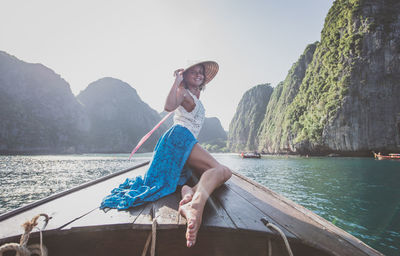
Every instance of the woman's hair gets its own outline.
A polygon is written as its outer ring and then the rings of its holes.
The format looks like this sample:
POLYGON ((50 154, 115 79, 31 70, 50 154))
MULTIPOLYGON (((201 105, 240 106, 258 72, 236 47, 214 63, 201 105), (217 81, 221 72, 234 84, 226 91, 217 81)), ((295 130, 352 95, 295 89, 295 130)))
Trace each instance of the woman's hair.
POLYGON ((205 67, 203 64, 198 64, 202 67, 203 71, 203 83, 201 84, 199 90, 200 88, 200 92, 201 91, 205 90, 205 85, 206 87, 205 82, 206 80, 205 67))
MULTIPOLYGON (((203 83, 198 87, 200 87, 200 91, 204 91, 206 86, 205 83, 206 79, 205 70, 205 66, 202 64, 197 64, 202 67, 203 71, 203 83)), ((184 86, 187 90, 188 89, 187 84, 186 86, 185 80, 183 80, 184 84, 184 86)), ((192 66, 191 68, 193 68, 192 66)))

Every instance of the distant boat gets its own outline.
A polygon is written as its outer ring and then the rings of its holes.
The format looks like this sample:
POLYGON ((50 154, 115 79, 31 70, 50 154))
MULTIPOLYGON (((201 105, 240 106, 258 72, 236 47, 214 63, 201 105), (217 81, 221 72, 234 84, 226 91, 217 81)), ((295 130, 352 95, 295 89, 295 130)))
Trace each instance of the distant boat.
POLYGON ((379 160, 394 159, 399 159, 400 161, 400 153, 391 153, 387 155, 383 155, 379 152, 378 154, 373 151, 372 151, 374 155, 374 158, 379 160))
POLYGON ((243 152, 239 155, 243 158, 261 158, 261 154, 257 152, 243 152))

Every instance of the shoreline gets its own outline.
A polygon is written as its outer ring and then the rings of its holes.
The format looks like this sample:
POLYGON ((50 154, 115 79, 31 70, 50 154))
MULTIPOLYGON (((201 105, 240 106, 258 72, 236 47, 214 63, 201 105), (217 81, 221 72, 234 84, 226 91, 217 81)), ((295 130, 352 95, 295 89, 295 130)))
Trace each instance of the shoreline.
MULTIPOLYGON (((263 156, 269 156, 292 157, 373 157, 372 151, 368 152, 345 152, 325 153, 327 154, 321 153, 298 154, 296 153, 259 153, 263 156)), ((58 152, 44 151, 36 152, 38 151, 28 152, 25 151, 21 152, 15 151, 9 152, 0 151, 0 156, 27 156, 34 155, 32 156, 49 155, 77 155, 100 154, 130 154, 130 152, 73 152, 75 153, 69 152, 58 152)), ((239 154, 242 152, 211 152, 209 153, 226 154, 239 154)), ((151 153, 154 151, 149 151, 147 152, 136 152, 139 153, 151 153)), ((381 154, 387 154, 386 151, 381 151, 379 152, 386 152, 381 154)), ((253 152, 251 151, 242 151, 245 152, 253 152)), ((389 152, 392 153, 394 152, 389 152)))

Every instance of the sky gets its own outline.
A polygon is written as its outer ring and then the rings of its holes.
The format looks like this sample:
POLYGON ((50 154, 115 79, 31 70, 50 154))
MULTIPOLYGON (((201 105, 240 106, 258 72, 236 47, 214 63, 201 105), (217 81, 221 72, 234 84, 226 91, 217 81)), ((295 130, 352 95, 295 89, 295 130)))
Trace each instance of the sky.
POLYGON ((158 112, 163 110, 166 97, 174 81, 173 71, 198 61, 211 60, 218 62, 220 69, 218 74, 201 95, 201 99, 206 109, 206 117, 219 117, 223 128, 227 130, 241 98, 246 91, 259 84, 269 83, 274 87, 285 78, 292 64, 296 62, 308 44, 319 41, 325 18, 333 0, 198 0, 114 0, 70 0, 66 1, 54 0, 0 0, 0 49, 26 62, 43 64, 54 71, 69 83, 73 93, 77 95, 92 82, 104 77, 112 77, 122 80, 136 89, 141 99, 158 112))

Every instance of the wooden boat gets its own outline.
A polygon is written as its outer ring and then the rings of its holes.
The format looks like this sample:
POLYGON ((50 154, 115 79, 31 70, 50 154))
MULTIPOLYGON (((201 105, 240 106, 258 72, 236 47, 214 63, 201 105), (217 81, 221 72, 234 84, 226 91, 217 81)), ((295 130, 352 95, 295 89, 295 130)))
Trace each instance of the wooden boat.
POLYGON ((261 154, 260 154, 256 152, 247 152, 245 153, 243 152, 239 155, 243 158, 261 158, 261 154))
MULTIPOLYGON (((125 211, 112 210, 105 212, 98 208, 101 199, 126 178, 136 176, 138 170, 145 171, 147 162, 132 168, 116 173, 52 196, 4 214, 0 216, 0 245, 11 242, 18 242, 20 235, 23 231, 20 225, 40 213, 47 213, 51 218, 43 233, 43 243, 48 249, 50 255, 151 255, 142 253, 151 236, 155 255, 288 255, 283 240, 277 232, 266 227, 261 220, 263 219, 278 226, 287 238, 294 255, 322 256, 327 255, 353 256, 364 255, 383 255, 314 213, 255 182, 235 173, 230 180, 215 191, 206 205, 196 245, 192 248, 185 248, 185 237, 186 221, 177 213, 180 197, 178 192, 151 203, 125 211)), ((39 243, 38 232, 33 232, 28 243, 39 243)))
POLYGON ((383 155, 379 152, 377 155, 374 151, 372 151, 374 155, 374 158, 380 160, 395 159, 399 159, 400 161, 400 154, 398 153, 391 153, 387 155, 383 155))

